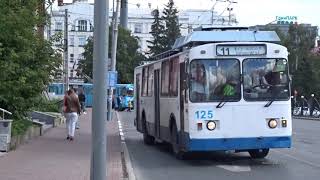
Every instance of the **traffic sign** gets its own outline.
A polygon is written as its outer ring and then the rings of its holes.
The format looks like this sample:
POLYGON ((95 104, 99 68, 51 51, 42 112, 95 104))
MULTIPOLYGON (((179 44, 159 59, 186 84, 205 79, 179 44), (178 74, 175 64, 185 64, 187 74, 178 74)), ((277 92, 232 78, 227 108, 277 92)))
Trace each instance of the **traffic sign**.
POLYGON ((117 83, 117 75, 118 75, 117 71, 109 71, 108 74, 107 83, 107 87, 111 88, 109 87, 115 87, 117 83))

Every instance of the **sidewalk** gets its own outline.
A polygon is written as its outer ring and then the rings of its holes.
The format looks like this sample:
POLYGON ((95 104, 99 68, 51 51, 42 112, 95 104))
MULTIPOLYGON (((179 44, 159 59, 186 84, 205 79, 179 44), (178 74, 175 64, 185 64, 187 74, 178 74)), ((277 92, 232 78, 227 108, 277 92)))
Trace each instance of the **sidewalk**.
MULTIPOLYGON (((54 128, 50 130, 45 135, 33 140, 29 143, 21 146, 15 151, 12 151, 5 155, 0 157, 0 180, 90 180, 91 134, 91 109, 88 109, 88 114, 80 116, 80 129, 76 131, 75 140, 72 142, 66 140, 66 134, 65 125, 54 128)), ((115 115, 114 118, 111 122, 107 122, 107 143, 108 151, 107 158, 108 162, 107 167, 107 180, 122 180, 123 174, 121 159, 121 144, 119 132, 118 123, 115 115)))

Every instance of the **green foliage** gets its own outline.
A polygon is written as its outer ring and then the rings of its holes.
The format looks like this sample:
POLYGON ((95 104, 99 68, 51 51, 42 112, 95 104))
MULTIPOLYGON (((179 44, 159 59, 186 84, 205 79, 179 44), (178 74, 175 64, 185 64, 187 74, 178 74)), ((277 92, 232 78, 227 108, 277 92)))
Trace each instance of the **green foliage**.
POLYGON ((317 34, 317 32, 307 28, 302 25, 291 25, 288 34, 285 39, 283 45, 287 47, 289 52, 290 52, 289 57, 289 63, 291 71, 293 75, 293 89, 297 89, 301 93, 305 95, 309 95, 312 93, 316 93, 319 89, 316 85, 320 83, 320 77, 316 75, 319 68, 320 68, 319 63, 317 63, 318 58, 312 56, 311 51, 314 45, 314 41, 317 34))
POLYGON ((315 83, 317 79, 312 68, 312 66, 313 62, 309 59, 308 60, 304 59, 300 62, 300 64, 299 68, 295 71, 294 78, 294 82, 293 80, 292 85, 297 91, 302 93, 306 95, 309 95, 316 90, 316 86, 314 86, 315 83))
POLYGON ((84 75, 89 76, 92 80, 93 76, 93 71, 92 73, 93 67, 93 37, 89 37, 87 40, 87 44, 84 47, 84 51, 82 55, 83 55, 84 59, 80 61, 79 62, 78 68, 77 71, 77 75, 84 75))
POLYGON ((152 45, 148 46, 148 48, 151 50, 147 53, 150 54, 152 56, 158 54, 159 54, 165 51, 164 44, 165 46, 164 35, 164 29, 165 29, 161 18, 158 9, 156 9, 152 12, 154 20, 151 27, 151 32, 150 32, 153 37, 153 40, 147 42, 152 45))
MULTIPOLYGON (((118 41, 117 48, 117 61, 116 68, 118 72, 118 79, 120 83, 133 83, 134 75, 134 68, 140 64, 140 63, 146 59, 145 56, 138 52, 139 46, 137 38, 131 35, 130 31, 127 30, 123 28, 119 27, 118 41)), ((109 46, 109 57, 111 57, 111 46, 109 46)), ((112 39, 111 36, 111 32, 108 39, 112 39)), ((111 42, 108 43, 111 44, 111 42)))
POLYGON ((60 111, 62 100, 57 99, 49 100, 43 97, 38 97, 35 102, 33 106, 32 110, 44 112, 60 112, 60 111))
POLYGON ((320 96, 320 92, 318 92, 320 89, 320 57, 312 54, 311 51, 314 45, 314 41, 317 35, 317 29, 308 28, 303 25, 291 25, 287 34, 282 33, 279 29, 272 28, 268 27, 263 30, 275 30, 280 38, 281 40, 281 44, 288 48, 289 56, 288 58, 289 62, 290 72, 293 78, 292 85, 292 89, 296 89, 300 93, 304 95, 308 96, 313 93, 320 96))
POLYGON ((0 107, 8 110, 14 113, 19 119, 31 109, 37 98, 56 74, 61 63, 62 62, 60 57, 55 50, 52 49, 52 43, 45 40, 37 34, 36 27, 37 27, 46 22, 45 16, 40 16, 37 12, 37 8, 42 1, 36 0, 20 1, 22 0, 12 0, 8 1, 0 1, 0 64, 0 107))
MULTIPOLYGON (((118 73, 118 83, 133 83, 134 73, 134 68, 139 65, 141 61, 145 60, 145 58, 142 54, 138 52, 139 47, 138 42, 136 37, 132 36, 130 32, 120 27, 118 33, 117 54, 117 62, 116 66, 118 73)), ((91 79, 93 76, 92 72, 93 68, 93 37, 90 37, 86 46, 83 55, 85 59, 79 62, 79 67, 78 72, 82 73, 89 76, 91 79)), ((109 34, 109 52, 108 56, 111 57, 112 32, 110 29, 109 34)))
POLYGON ((12 136, 21 135, 25 133, 28 128, 32 125, 32 121, 31 121, 28 119, 24 117, 19 116, 15 116, 17 117, 14 117, 14 120, 12 124, 12 129, 11 134, 12 136))
POLYGON ((181 36, 180 29, 180 25, 178 21, 178 11, 174 4, 174 2, 173 0, 169 0, 168 4, 166 4, 164 10, 163 9, 163 14, 164 14, 162 18, 163 19, 165 24, 164 38, 163 42, 166 44, 163 44, 165 50, 170 50, 174 44, 175 40, 179 37, 181 36))

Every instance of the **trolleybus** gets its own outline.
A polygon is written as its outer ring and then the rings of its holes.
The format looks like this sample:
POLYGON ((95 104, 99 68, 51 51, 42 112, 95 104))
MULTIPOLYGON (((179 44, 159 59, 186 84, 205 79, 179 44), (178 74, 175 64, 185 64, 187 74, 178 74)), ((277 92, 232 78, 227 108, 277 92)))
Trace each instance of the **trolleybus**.
POLYGON ((252 158, 264 158, 271 148, 290 148, 292 131, 290 89, 290 82, 288 66, 288 54, 287 49, 279 44, 280 39, 274 31, 255 31, 244 28, 209 28, 195 31, 188 35, 177 39, 171 50, 151 58, 153 62, 135 68, 135 124, 138 131, 142 133, 145 144, 153 144, 155 140, 171 143, 174 154, 179 158, 183 158, 186 152, 205 151, 218 151, 222 150, 240 152, 247 151, 252 158))

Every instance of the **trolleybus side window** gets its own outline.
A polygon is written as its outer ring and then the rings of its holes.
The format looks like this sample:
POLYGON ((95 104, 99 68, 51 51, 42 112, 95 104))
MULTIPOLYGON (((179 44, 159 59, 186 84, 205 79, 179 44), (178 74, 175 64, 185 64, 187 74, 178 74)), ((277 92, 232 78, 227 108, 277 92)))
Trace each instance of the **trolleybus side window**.
POLYGON ((170 73, 170 77, 169 92, 170 96, 177 96, 178 94, 178 81, 179 65, 179 60, 177 56, 176 59, 172 60, 170 64, 171 64, 170 73))
POLYGON ((240 79, 240 65, 239 60, 234 59, 230 59, 216 60, 209 59, 207 60, 193 60, 190 64, 190 100, 193 102, 203 102, 222 101, 220 100, 229 101, 239 101, 241 97, 241 93, 240 90, 241 86, 240 79))
POLYGON ((161 72, 161 95, 163 96, 167 96, 169 93, 169 77, 170 61, 164 61, 163 63, 162 61, 161 72))
POLYGON ((289 92, 289 86, 288 69, 287 60, 283 59, 267 59, 259 58, 261 59, 251 58, 243 61, 244 90, 244 99, 249 101, 262 100, 288 100, 289 96, 290 96, 289 92))
POLYGON ((176 97, 178 94, 178 82, 179 64, 179 58, 177 57, 174 59, 169 61, 169 60, 162 62, 161 73, 161 95, 163 96, 176 97))
POLYGON ((142 95, 140 96, 147 96, 148 92, 148 88, 147 90, 148 86, 148 67, 144 67, 143 69, 142 78, 142 95))
POLYGON ((152 65, 150 67, 149 65, 148 72, 148 88, 147 92, 148 92, 147 96, 152 96, 153 90, 153 73, 154 69, 152 65))

